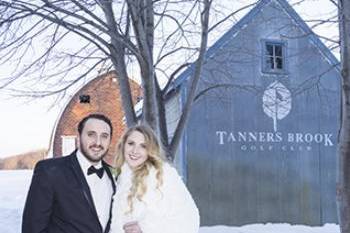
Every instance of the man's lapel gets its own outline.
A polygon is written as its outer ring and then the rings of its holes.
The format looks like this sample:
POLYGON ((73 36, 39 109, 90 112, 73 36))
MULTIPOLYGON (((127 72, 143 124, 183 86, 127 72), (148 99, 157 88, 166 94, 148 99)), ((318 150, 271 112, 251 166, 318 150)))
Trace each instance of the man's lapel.
MULTIPOLYGON (((73 171, 76 177, 80 184, 84 197, 86 200, 92 213, 97 219, 97 220, 100 224, 97 213, 93 200, 89 186, 86 179, 84 175, 81 167, 79 163, 76 154, 76 150, 75 152, 71 154, 71 164, 70 162, 73 171)), ((101 230, 102 232, 102 227, 99 223, 101 230)))
POLYGON ((104 161, 102 159, 102 165, 104 168, 111 182, 111 183, 113 190, 113 195, 114 195, 116 191, 116 187, 114 178, 110 170, 110 166, 104 161))
POLYGON ((110 166, 106 163, 103 161, 102 160, 102 165, 104 168, 106 172, 105 172, 108 176, 112 184, 113 192, 110 204, 109 220, 108 221, 105 230, 105 232, 109 232, 112 218, 112 213, 113 201, 113 197, 116 191, 116 185, 112 174, 110 170, 110 166))

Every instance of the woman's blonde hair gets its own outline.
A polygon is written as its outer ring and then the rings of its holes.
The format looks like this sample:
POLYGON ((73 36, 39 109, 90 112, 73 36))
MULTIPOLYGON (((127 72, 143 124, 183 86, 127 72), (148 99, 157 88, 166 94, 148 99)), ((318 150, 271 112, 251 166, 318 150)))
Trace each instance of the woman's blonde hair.
POLYGON ((150 168, 152 167, 156 168, 157 189, 161 186, 163 182, 163 171, 164 153, 160 144, 152 129, 145 125, 137 125, 126 130, 126 131, 121 138, 118 144, 116 154, 116 163, 115 163, 117 171, 121 172, 121 168, 125 161, 125 155, 124 150, 126 142, 128 138, 132 133, 136 131, 140 133, 144 136, 146 149, 148 157, 144 163, 137 167, 132 169, 133 170, 132 185, 129 191, 130 192, 127 198, 129 207, 127 213, 131 213, 133 210, 133 199, 136 198, 141 202, 143 195, 147 192, 147 187, 145 183, 145 180, 149 174, 150 168))

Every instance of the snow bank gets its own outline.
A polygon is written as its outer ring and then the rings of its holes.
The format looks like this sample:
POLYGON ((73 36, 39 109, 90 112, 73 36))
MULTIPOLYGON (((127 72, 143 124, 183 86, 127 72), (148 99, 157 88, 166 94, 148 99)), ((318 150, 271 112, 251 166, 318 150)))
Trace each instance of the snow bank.
MULTIPOLYGON (((32 170, 17 170, 15 171, 0 171, 0 185, 1 189, 0 194, 0 233, 21 233, 21 218, 26 196, 32 175, 32 170)), ((200 232, 198 233, 340 233, 338 224, 327 224, 321 227, 315 227, 299 225, 292 225, 284 223, 278 224, 273 224, 269 223, 267 224, 252 224, 238 227, 230 226, 221 226, 201 227, 200 232)))

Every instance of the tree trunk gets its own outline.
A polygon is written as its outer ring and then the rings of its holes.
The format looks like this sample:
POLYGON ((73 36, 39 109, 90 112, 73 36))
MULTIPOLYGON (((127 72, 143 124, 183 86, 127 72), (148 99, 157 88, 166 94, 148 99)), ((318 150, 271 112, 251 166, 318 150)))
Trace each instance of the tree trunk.
POLYGON ((197 61, 196 61, 194 73, 189 87, 188 89, 186 102, 183 108, 182 113, 170 144, 167 153, 168 159, 169 157, 172 161, 174 158, 177 150, 187 121, 189 117, 192 106, 196 93, 197 87, 201 73, 204 60, 207 48, 208 34, 209 17, 211 1, 209 0, 204 0, 203 5, 204 9, 201 13, 201 21, 202 27, 201 42, 200 49, 197 61))
POLYGON ((157 106, 156 95, 155 74, 153 58, 154 28, 154 22, 153 1, 151 0, 136 1, 132 0, 127 0, 128 5, 130 13, 137 44, 140 55, 138 59, 140 65, 142 81, 143 93, 144 96, 143 101, 142 121, 145 122, 159 134, 158 123, 157 125, 159 112, 157 106))
POLYGON ((338 165, 337 198, 339 221, 341 233, 350 233, 350 72, 349 74, 350 66, 350 0, 338 0, 339 10, 339 25, 341 53, 341 65, 342 87, 342 108, 341 125, 338 149, 338 154, 339 158, 338 165))
POLYGON ((109 48, 111 55, 111 59, 114 67, 116 71, 123 108, 127 124, 128 127, 135 125, 137 121, 135 112, 133 106, 131 91, 124 58, 125 56, 125 46, 123 44, 117 29, 114 14, 112 8, 112 3, 108 1, 103 1, 103 8, 107 23, 110 31, 111 44, 109 48))

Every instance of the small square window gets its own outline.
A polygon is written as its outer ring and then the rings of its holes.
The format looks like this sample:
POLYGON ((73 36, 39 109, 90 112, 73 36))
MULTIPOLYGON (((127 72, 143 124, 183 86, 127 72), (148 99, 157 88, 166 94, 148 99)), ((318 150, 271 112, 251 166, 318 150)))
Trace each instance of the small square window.
POLYGON ((76 148, 76 136, 74 135, 61 135, 62 148, 62 156, 65 156, 71 154, 76 148))
POLYGON ((80 95, 79 98, 80 103, 85 104, 90 103, 90 95, 80 95))
POLYGON ((282 73, 286 71, 285 64, 286 64, 285 59, 285 43, 281 42, 269 41, 263 41, 263 68, 263 72, 274 73, 282 73))

